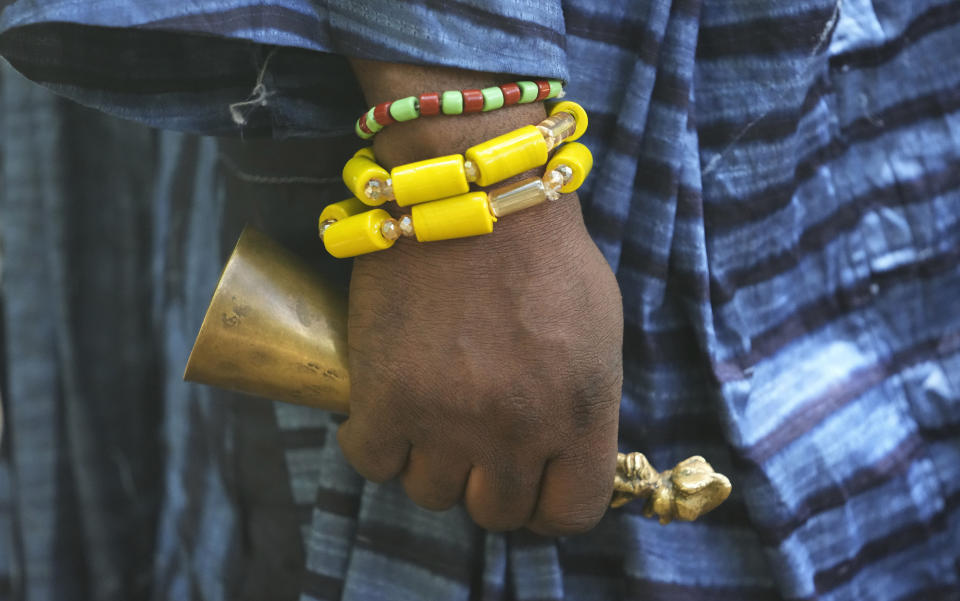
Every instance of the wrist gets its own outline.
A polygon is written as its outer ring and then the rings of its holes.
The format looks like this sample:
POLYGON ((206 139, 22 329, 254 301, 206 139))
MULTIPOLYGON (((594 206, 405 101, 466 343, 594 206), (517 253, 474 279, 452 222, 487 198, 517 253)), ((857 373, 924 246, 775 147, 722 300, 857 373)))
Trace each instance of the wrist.
MULTIPOLYGON (((507 106, 494 111, 473 113, 450 116, 443 115, 393 124, 379 132, 373 139, 373 148, 379 163, 387 169, 406 163, 462 152, 471 146, 525 125, 537 124, 547 116, 544 107, 540 102, 507 106)), ((509 82, 517 76, 445 68, 352 59, 351 63, 369 105, 436 90, 482 88, 509 82)))
MULTIPOLYGON (((449 241, 439 245, 430 244, 422 250, 431 256, 452 260, 452 255, 468 251, 472 262, 501 263, 504 255, 529 257, 536 265, 549 256, 549 265, 564 257, 570 257, 591 242, 584 226, 577 196, 565 193, 560 199, 521 211, 499 221, 491 234, 475 239, 449 241)), ((394 123, 380 131, 373 139, 373 148, 378 164, 389 170, 399 165, 447 155, 463 153, 467 148, 521 127, 540 123, 547 116, 543 102, 507 106, 497 110, 453 116, 437 115, 430 118, 394 123)), ((435 90, 480 88, 508 82, 516 76, 360 60, 352 60, 354 70, 370 105, 435 90)), ((494 189, 531 176, 542 177, 543 167, 497 183, 494 189)), ((400 207, 383 206, 395 216, 404 212, 400 207)))

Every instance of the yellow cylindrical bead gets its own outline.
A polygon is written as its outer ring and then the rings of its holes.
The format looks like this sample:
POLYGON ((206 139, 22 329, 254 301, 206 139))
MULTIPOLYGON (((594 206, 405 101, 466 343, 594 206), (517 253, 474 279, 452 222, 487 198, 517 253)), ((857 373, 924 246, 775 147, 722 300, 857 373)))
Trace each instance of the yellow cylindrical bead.
POLYGON ((568 193, 575 191, 581 186, 591 171, 593 164, 592 152, 585 145, 575 142, 562 145, 548 163, 547 168, 548 173, 559 166, 564 165, 570 168, 572 173, 571 179, 561 188, 561 192, 568 193))
POLYGON ((383 204, 387 198, 372 199, 367 196, 365 190, 367 185, 373 178, 385 182, 390 178, 389 173, 383 168, 378 165, 361 150, 345 164, 342 175, 347 188, 358 198, 368 205, 375 206, 383 204))
POLYGON ((412 206, 412 218, 417 239, 421 242, 434 241, 475 236, 491 233, 496 219, 490 212, 487 194, 481 190, 446 199, 412 206))
POLYGON ((361 157, 369 159, 375 161, 375 156, 372 147, 365 147, 358 150, 353 156, 356 157, 361 157))
POLYGON ((383 237, 380 230, 382 223, 391 218, 390 214, 381 209, 374 209, 348 217, 333 224, 327 228, 323 237, 324 246, 331 255, 338 258, 347 258, 370 253, 389 248, 395 243, 383 237))
POLYGON ((502 188, 497 189, 489 193, 489 204, 492 212, 497 218, 512 214, 539 204, 547 200, 546 191, 542 178, 530 178, 502 188))
POLYGON ((320 223, 330 220, 339 221, 351 216, 362 212, 370 208, 356 197, 331 204, 325 207, 321 213, 319 219, 320 223))
POLYGON ((497 137, 468 149, 465 154, 466 158, 474 163, 479 173, 477 183, 481 186, 488 186, 546 163, 548 153, 547 144, 537 127, 530 125, 497 137))
POLYGON ((549 116, 552 117, 561 112, 566 112, 572 114, 576 121, 576 127, 574 132, 565 139, 571 142, 577 140, 586 132, 588 125, 588 117, 586 112, 581 105, 571 101, 561 101, 551 106, 549 110, 549 116))
POLYGON ((433 200, 441 199, 469 192, 469 185, 464 168, 464 156, 457 154, 417 162, 395 167, 391 172, 392 184, 394 196, 399 206, 407 206, 433 200))

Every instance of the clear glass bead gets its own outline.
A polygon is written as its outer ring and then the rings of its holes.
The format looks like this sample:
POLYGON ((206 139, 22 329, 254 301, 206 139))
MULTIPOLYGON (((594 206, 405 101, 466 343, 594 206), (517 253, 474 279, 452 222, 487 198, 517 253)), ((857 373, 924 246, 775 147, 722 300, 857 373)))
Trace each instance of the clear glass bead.
POLYGON ((336 223, 336 219, 328 219, 321 223, 319 227, 319 235, 321 240, 323 240, 324 235, 327 229, 332 225, 336 223))
POLYGON ((364 189, 364 194, 369 198, 373 200, 379 200, 383 184, 382 180, 372 179, 368 181, 364 189))
POLYGON ((370 199, 376 201, 381 200, 393 200, 392 181, 388 179, 385 181, 377 179, 370 179, 367 183, 364 189, 364 194, 370 199))
POLYGON ((415 231, 413 221, 411 215, 402 215, 398 221, 400 230, 403 236, 408 237, 415 237, 415 231))
POLYGON ((558 169, 552 169, 544 175, 543 179, 545 186, 557 188, 562 187, 565 182, 563 176, 558 169))
POLYGON ((401 229, 397 220, 393 219, 387 219, 381 223, 380 228, 381 235, 387 240, 396 241, 401 235, 401 229))
POLYGON ((538 125, 537 128, 543 137, 545 141, 547 147, 547 151, 549 152, 556 148, 559 144, 559 141, 550 129, 541 125, 538 125))
POLYGON ((559 200, 560 195, 560 191, 564 184, 563 176, 557 169, 553 169, 544 175, 543 180, 546 198, 551 201, 559 200))

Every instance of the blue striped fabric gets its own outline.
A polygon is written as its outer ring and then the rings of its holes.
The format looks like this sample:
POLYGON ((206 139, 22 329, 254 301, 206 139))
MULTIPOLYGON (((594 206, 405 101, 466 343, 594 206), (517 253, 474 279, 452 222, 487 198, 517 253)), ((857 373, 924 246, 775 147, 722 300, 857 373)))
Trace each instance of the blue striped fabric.
MULTIPOLYGON (((732 499, 702 522, 661 527, 640 517, 637 506, 611 512, 592 534, 561 539, 477 531, 461 508, 435 514, 413 506, 396 483, 367 484, 350 471, 336 447, 334 418, 299 408, 277 408, 295 503, 313 507, 306 536, 303 599, 730 600, 960 600, 960 86, 960 2, 952 0, 703 0, 440 0, 332 2, 293 0, 174 3, 164 0, 8 0, 0 18, 0 51, 21 73, 85 104, 152 125, 203 133, 287 136, 343 136, 364 106, 341 55, 417 62, 568 79, 568 94, 589 109, 596 168, 581 196, 589 229, 621 282, 626 318, 621 436, 623 448, 644 449, 658 466, 703 454, 736 483, 732 499), (264 106, 245 106, 240 125, 228 106, 247 100, 260 76, 268 93, 264 106), (305 444, 297 430, 328 434, 305 444)), ((213 567, 209 587, 189 598, 220 599, 213 567)))

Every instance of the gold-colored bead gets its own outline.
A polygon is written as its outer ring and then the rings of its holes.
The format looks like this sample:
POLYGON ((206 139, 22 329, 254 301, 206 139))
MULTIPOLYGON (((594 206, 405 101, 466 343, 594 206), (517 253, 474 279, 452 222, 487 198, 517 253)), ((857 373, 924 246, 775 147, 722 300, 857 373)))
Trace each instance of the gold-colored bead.
POLYGON ((551 116, 540 123, 537 128, 543 136, 547 144, 549 152, 558 146, 575 133, 577 124, 576 120, 572 114, 561 111, 551 116))
POLYGON ((490 192, 489 197, 489 203, 490 209, 494 216, 498 218, 515 213, 540 204, 549 198, 548 192, 542 180, 534 177, 510 185, 504 186, 490 192))

